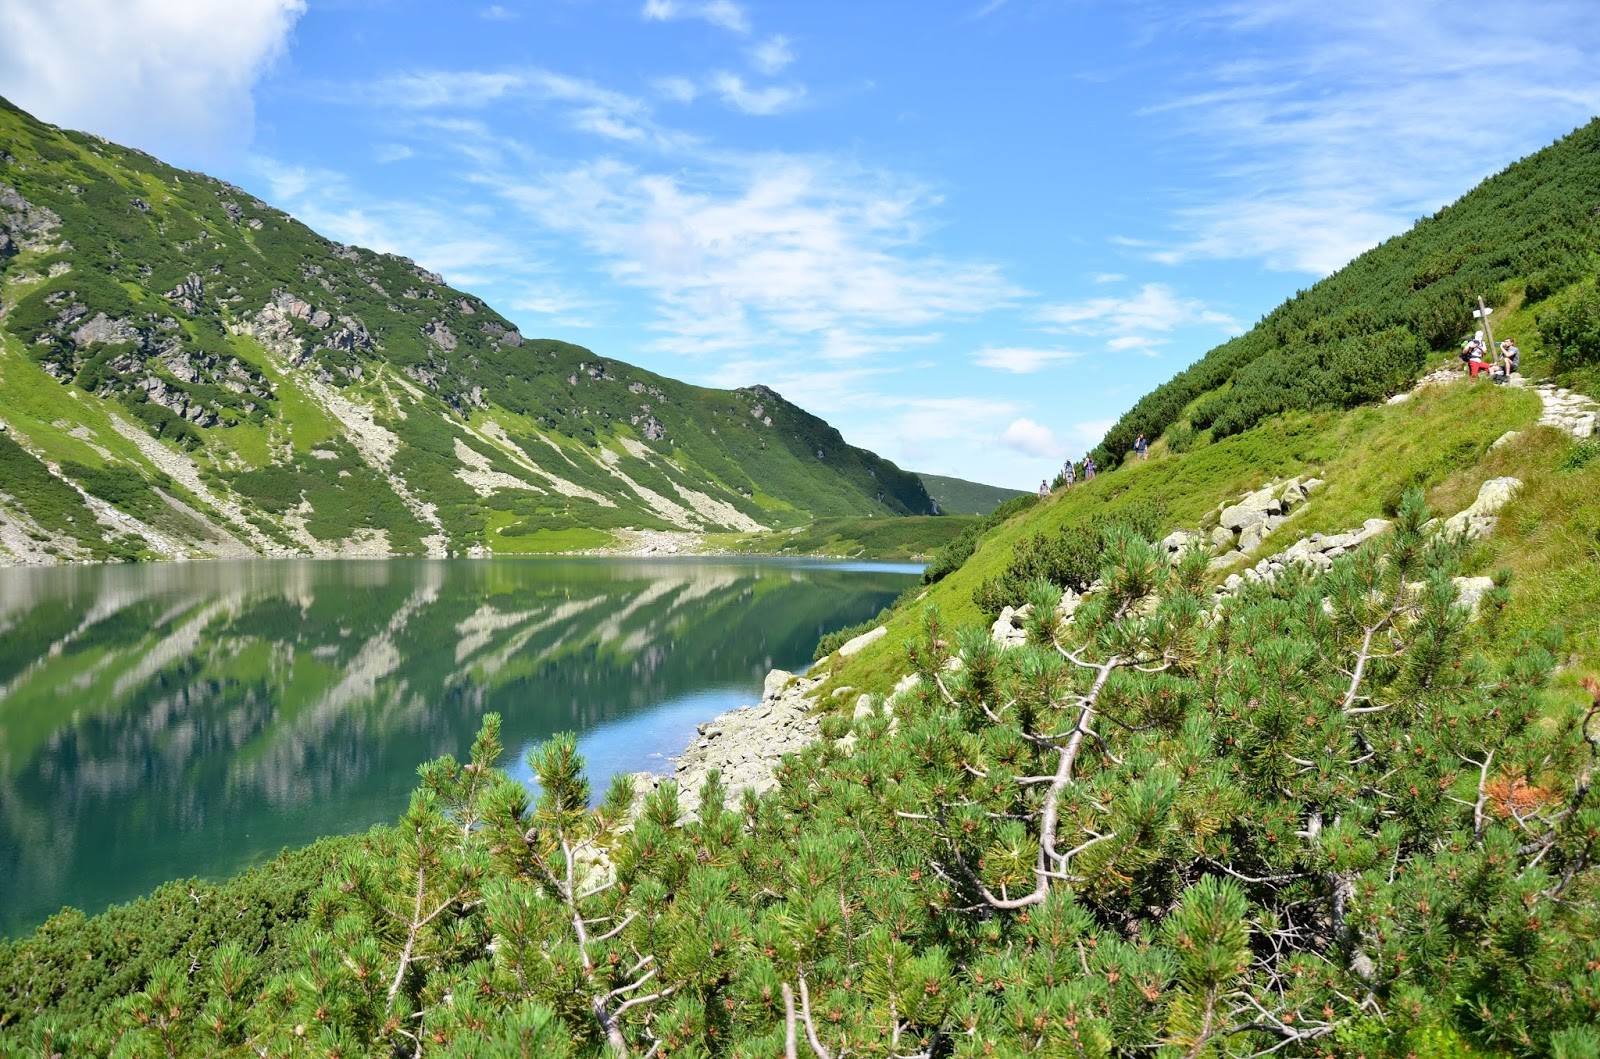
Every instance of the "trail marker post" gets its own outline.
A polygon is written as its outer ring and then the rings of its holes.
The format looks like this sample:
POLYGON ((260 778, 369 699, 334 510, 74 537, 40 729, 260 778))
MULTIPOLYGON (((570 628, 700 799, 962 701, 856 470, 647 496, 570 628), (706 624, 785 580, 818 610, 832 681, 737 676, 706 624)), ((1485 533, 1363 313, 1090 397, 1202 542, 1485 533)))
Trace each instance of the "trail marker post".
POLYGON ((1486 346, 1485 353, 1491 353, 1495 348, 1493 333, 1489 318, 1493 309, 1486 306, 1482 295, 1477 296, 1478 309, 1471 314, 1481 320, 1486 336, 1486 346))

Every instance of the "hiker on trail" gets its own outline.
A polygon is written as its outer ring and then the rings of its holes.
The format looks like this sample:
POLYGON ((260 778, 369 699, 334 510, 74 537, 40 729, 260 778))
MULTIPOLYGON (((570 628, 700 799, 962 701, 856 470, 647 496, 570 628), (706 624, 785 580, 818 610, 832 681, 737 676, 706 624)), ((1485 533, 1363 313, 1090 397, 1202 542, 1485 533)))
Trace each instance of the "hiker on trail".
POLYGON ((1075 481, 1075 464, 1069 459, 1065 464, 1062 472, 1064 485, 1069 486, 1073 485, 1075 481))
POLYGON ((1519 371, 1520 350, 1513 340, 1508 338, 1499 344, 1500 356, 1506 372, 1508 376, 1519 371))
POLYGON ((1138 436, 1134 445, 1135 452, 1138 459, 1143 460, 1148 459, 1148 443, 1142 431, 1138 436))
POLYGON ((1042 479, 1038 491, 1038 495, 1041 500, 1048 496, 1050 491, 1047 481, 1043 480, 1042 479))
POLYGON ((1464 346, 1460 358, 1466 363, 1470 377, 1476 379, 1481 372, 1489 371, 1489 365, 1485 360, 1485 348, 1483 342, 1483 333, 1480 329, 1464 346))
POLYGON ((1096 475, 1096 470, 1092 455, 1086 457, 1084 464, 1084 477, 1085 481, 1094 479, 1096 475))

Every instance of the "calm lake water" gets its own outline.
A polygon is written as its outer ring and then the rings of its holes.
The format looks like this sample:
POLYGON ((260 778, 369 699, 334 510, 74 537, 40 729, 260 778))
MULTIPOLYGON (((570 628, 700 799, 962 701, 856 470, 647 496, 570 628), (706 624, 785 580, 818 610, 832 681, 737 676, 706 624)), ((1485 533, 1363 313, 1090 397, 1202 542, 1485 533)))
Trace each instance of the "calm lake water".
POLYGON ((275 560, 0 570, 0 936, 25 932, 67 904, 94 913, 177 877, 223 877, 291 846, 397 819, 414 787, 419 763, 447 752, 464 757, 485 711, 502 713, 507 768, 526 778, 525 751, 555 731, 577 730, 597 791, 617 772, 667 769, 701 722, 732 706, 756 702, 767 670, 803 668, 821 633, 869 618, 914 581, 920 567, 785 561, 598 560, 350 561, 275 560))

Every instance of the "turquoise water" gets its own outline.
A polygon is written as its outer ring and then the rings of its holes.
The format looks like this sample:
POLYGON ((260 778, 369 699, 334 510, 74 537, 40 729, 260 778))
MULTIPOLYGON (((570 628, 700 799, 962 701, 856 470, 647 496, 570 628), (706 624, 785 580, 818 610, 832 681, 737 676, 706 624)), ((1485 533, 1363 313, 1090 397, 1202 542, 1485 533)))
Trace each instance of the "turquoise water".
POLYGON ((617 772, 666 769, 702 720, 757 699, 769 668, 801 669, 821 633, 869 618, 917 579, 918 566, 789 561, 587 559, 579 560, 273 560, 0 570, 0 935, 24 932, 67 904, 93 913, 176 877, 223 877, 289 847, 395 819, 405 806, 420 762, 447 752, 463 757, 485 711, 502 713, 508 766, 518 776, 525 751, 555 731, 577 730, 597 791, 617 772))

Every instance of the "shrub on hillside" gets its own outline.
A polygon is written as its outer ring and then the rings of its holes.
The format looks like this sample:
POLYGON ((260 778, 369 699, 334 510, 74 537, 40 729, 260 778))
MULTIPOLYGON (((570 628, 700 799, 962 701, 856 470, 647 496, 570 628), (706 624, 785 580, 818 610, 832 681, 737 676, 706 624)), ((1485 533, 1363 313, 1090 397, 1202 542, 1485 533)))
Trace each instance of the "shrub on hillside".
POLYGON ((1537 314, 1536 321, 1544 347, 1553 354, 1555 370, 1566 371, 1583 365, 1600 364, 1600 291, 1594 278, 1587 282, 1570 287, 1550 300, 1537 314))
POLYGON ((1030 584, 1040 581, 1081 592, 1100 576, 1107 559, 1111 542, 1121 534, 1130 532, 1142 538, 1155 539, 1165 522, 1165 511, 1160 505, 1137 504, 1104 518, 1086 519, 1067 525, 1054 534, 1040 533, 1019 541, 1003 573, 982 582, 974 592, 974 601, 987 615, 996 615, 1006 606, 1020 606, 1027 601, 1030 584))

